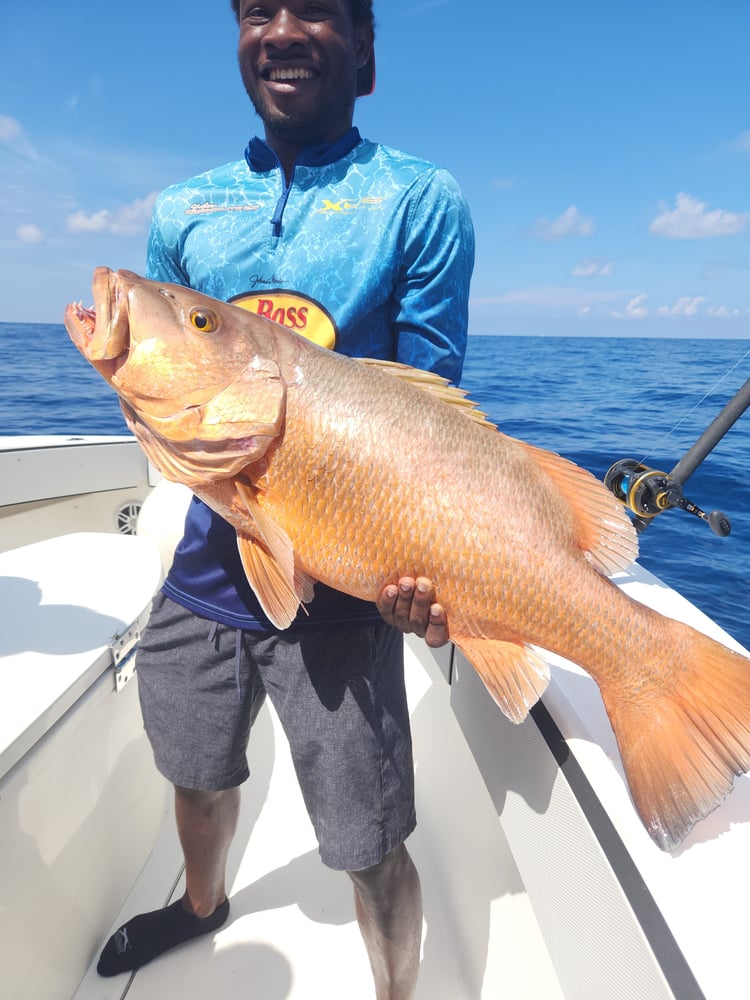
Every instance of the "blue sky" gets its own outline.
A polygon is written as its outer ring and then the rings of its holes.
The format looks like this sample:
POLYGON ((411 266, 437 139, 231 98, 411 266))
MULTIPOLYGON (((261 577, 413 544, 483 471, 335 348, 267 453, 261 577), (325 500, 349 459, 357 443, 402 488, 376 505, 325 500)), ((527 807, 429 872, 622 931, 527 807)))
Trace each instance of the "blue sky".
MULTIPOLYGON (((356 122, 364 135, 439 162, 457 177, 471 206, 478 236, 471 308, 471 332, 550 335, 750 337, 750 2, 746 0, 512 0, 376 0, 378 84, 375 95, 357 103, 356 122)), ((25 0, 2 0, 3 57, 0 67, 0 321, 58 322, 68 300, 90 301, 90 274, 97 264, 143 270, 147 228, 155 193, 168 184, 241 155, 248 138, 260 128, 240 81, 235 54, 236 26, 227 0, 131 0, 127 3, 32 4, 25 0)))

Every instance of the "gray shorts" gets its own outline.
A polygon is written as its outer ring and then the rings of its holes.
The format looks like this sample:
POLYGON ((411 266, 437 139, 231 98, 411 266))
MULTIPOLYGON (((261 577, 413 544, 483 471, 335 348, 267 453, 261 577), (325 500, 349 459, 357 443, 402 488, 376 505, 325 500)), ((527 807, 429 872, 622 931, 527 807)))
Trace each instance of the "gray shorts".
POLYGON ((410 729, 403 674, 403 641, 400 633, 386 625, 297 630, 278 634, 241 631, 198 617, 160 593, 155 597, 151 617, 140 641, 136 662, 142 713, 158 769, 173 784, 190 789, 221 790, 239 785, 248 778, 247 747, 251 726, 268 693, 286 733, 304 800, 318 839, 323 862, 333 869, 355 871, 372 866, 407 838, 415 827, 414 780, 410 729))

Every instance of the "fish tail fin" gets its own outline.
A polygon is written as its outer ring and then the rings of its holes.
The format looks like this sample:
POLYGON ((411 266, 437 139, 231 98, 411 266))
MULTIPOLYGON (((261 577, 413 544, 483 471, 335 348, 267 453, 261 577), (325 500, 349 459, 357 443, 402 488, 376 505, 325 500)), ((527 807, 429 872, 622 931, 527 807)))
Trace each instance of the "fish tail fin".
POLYGON ((675 849, 696 823, 717 807, 732 788, 733 777, 750 769, 750 660, 680 623, 671 622, 678 632, 678 646, 684 656, 673 682, 666 688, 658 683, 641 688, 637 697, 622 697, 622 692, 602 687, 602 694, 616 736, 632 798, 646 828, 657 845, 664 850, 675 849))

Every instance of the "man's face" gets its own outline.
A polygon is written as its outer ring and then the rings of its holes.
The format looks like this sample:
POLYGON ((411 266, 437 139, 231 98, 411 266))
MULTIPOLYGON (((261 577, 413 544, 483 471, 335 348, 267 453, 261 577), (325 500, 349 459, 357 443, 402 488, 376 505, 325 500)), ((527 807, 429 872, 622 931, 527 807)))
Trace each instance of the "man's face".
POLYGON ((356 72, 368 57, 372 41, 369 26, 353 27, 347 0, 265 0, 261 3, 242 0, 240 7, 239 65, 245 88, 270 137, 275 136, 286 143, 301 146, 335 140, 351 126, 356 90, 356 72))

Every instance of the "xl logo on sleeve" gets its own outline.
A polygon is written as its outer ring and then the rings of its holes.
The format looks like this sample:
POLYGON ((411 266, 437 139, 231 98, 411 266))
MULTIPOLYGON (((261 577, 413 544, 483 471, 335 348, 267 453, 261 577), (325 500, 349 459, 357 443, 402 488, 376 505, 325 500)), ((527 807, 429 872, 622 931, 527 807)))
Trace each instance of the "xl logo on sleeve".
POLYGON ((322 305, 315 300, 299 293, 282 290, 268 290, 260 293, 244 293, 230 300, 233 304, 288 328, 317 344, 331 350, 335 349, 337 342, 337 327, 332 317, 322 305))

